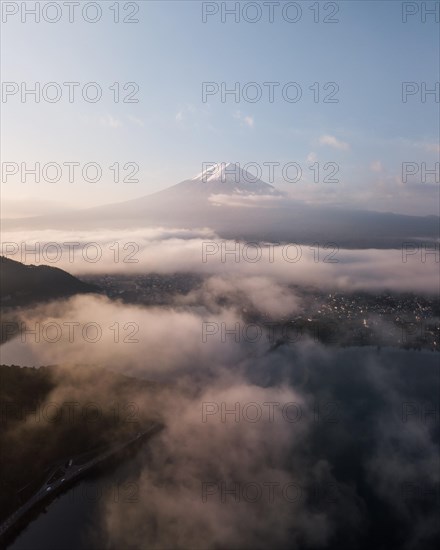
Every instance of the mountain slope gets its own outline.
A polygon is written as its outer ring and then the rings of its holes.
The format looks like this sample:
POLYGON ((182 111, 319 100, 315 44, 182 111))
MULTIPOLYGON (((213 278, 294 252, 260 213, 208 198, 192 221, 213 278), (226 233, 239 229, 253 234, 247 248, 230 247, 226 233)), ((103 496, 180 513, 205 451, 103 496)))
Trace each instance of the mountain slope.
POLYGON ((273 186, 259 179, 235 163, 211 163, 209 167, 193 178, 184 180, 163 190, 141 197, 119 203, 100 206, 89 209, 90 212, 102 213, 109 212, 116 213, 118 209, 130 211, 134 213, 144 209, 159 207, 163 208, 192 209, 197 206, 202 206, 206 208, 209 204, 209 199, 218 195, 227 195, 239 197, 284 197, 282 193, 273 186))
POLYGON ((194 177, 155 193, 127 201, 90 208, 71 214, 67 213, 39 218, 3 221, 3 230, 10 231, 33 229, 129 230, 147 227, 160 227, 186 229, 210 228, 222 238, 247 240, 251 241, 294 242, 299 244, 332 243, 342 248, 401 248, 405 242, 415 242, 429 246, 436 245, 439 237, 439 216, 415 216, 371 211, 347 207, 327 206, 307 204, 285 196, 273 187, 232 163, 219 163, 208 166, 206 170, 194 177))
POLYGON ((79 293, 89 293, 99 291, 98 287, 85 283, 61 269, 49 266, 27 265, 0 255, 0 303, 5 306, 26 305, 31 303, 70 296, 79 293))
POLYGON ((177 192, 190 192, 193 194, 223 194, 256 195, 283 196, 275 187, 258 178, 238 165, 233 163, 222 163, 209 164, 206 169, 196 176, 170 188, 177 192))

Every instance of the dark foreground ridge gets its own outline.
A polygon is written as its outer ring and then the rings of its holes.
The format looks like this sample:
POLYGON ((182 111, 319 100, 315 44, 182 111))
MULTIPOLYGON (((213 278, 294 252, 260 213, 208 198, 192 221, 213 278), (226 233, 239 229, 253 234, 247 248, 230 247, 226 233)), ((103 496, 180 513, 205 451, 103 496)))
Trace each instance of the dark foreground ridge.
POLYGON ((91 293, 100 291, 98 287, 84 282, 63 270, 50 266, 43 266, 27 265, 0 255, 0 305, 11 307, 33 303, 47 301, 52 299, 68 297, 80 293, 91 293))
POLYGON ((30 515, 34 512, 38 505, 46 505, 53 500, 56 496, 70 487, 81 478, 111 459, 115 458, 127 449, 139 446, 149 438, 163 429, 163 424, 155 422, 142 432, 137 432, 133 437, 123 442, 119 442, 100 452, 93 457, 84 462, 84 455, 78 455, 69 459, 64 465, 54 465, 45 481, 35 494, 0 525, 0 540, 6 544, 12 541, 27 524, 30 515))

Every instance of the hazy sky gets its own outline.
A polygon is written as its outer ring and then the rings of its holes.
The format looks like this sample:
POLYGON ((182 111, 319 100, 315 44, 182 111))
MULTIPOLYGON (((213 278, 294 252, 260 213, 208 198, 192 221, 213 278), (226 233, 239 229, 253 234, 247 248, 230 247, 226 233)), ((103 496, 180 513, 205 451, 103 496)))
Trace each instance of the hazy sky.
MULTIPOLYGON (((379 208, 381 188, 395 210, 411 211, 411 200, 402 206, 402 162, 426 163, 426 169, 432 169, 439 156, 438 97, 423 94, 423 86, 432 90, 439 79, 439 28, 434 15, 427 14, 425 23, 420 3, 350 1, 318 3, 298 1, 282 14, 284 2, 272 4, 274 22, 270 22, 268 2, 260 3, 261 20, 251 23, 257 12, 251 1, 236 23, 232 14, 222 23, 221 3, 192 1, 118 2, 121 20, 137 6, 139 23, 114 23, 114 2, 99 2, 103 14, 97 23, 85 22, 81 12, 85 1, 76 11, 73 24, 68 22, 68 9, 59 2, 61 21, 50 23, 44 20, 56 17, 54 6, 41 14, 40 24, 30 15, 21 23, 21 9, 2 24, 2 81, 18 83, 19 92, 2 98, 2 161, 20 164, 78 162, 98 162, 103 169, 100 182, 88 183, 76 171, 74 183, 69 183, 66 166, 59 182, 35 182, 31 176, 22 184, 19 173, 1 181, 3 200, 38 198, 42 205, 47 201, 86 206, 135 198, 169 186, 201 172, 202 163, 212 161, 297 163, 303 168, 302 180, 287 185, 300 196, 314 173, 307 167, 319 161, 321 171, 326 162, 338 163, 340 184, 352 192, 377 192, 379 208), (62 91, 61 99, 54 103, 28 96, 23 103, 19 96, 25 85, 32 89, 35 83, 57 82, 62 91), (230 93, 223 103, 220 92, 202 99, 202 82, 224 83, 229 89, 238 83, 241 92, 238 103, 230 93), (120 163, 122 177, 129 173, 122 168, 127 161, 139 164, 139 183, 112 183, 114 162, 120 163), (124 83, 136 82, 138 103, 115 102, 111 84, 120 82, 121 99, 133 89, 123 90, 124 83), (102 99, 94 103, 84 101, 81 92, 85 83, 97 82, 102 90, 102 99), (294 103, 283 98, 282 87, 292 81, 301 87, 302 97, 294 103), (402 82, 416 82, 419 89, 402 102, 402 82), (79 82, 72 104, 63 82, 79 82), (243 88, 248 82, 256 82, 263 92, 260 100, 252 103, 256 87, 243 88), (265 82, 278 82, 272 103, 265 82), (416 10, 420 10, 402 22, 402 10, 416 10), (219 11, 202 20, 203 9, 219 11), (323 103, 324 97, 338 99, 339 103, 323 103), (339 22, 323 23, 325 17, 339 22)), ((419 172, 408 178, 416 198, 423 185, 419 172)), ((317 197, 338 184, 321 182, 314 191, 317 197)), ((294 99, 299 87, 286 89, 287 98, 294 99)), ((435 213, 436 204, 427 200, 426 213, 435 213)), ((281 168, 275 170, 275 185, 282 177, 281 168)), ((262 179, 268 180, 268 168, 262 166, 262 179)), ((96 17, 93 6, 85 14, 90 18, 96 17)), ((52 98, 56 87, 45 89, 52 98)), ((226 2, 227 9, 234 8, 234 2, 226 2)), ((47 2, 37 2, 41 10, 47 2)), ((428 9, 436 3, 426 2, 428 9)))

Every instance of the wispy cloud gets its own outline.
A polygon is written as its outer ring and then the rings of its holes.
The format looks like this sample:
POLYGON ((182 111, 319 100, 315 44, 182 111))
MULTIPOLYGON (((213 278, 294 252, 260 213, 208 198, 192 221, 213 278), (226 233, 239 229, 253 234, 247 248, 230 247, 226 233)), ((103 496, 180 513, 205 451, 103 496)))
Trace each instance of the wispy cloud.
POLYGON ((390 144, 397 145, 400 147, 411 148, 415 149, 424 150, 425 152, 437 154, 440 152, 440 144, 438 141, 416 140, 412 140, 400 137, 389 140, 384 140, 384 145, 389 146, 390 144))
POLYGON ((110 114, 106 114, 106 115, 100 117, 99 119, 99 123, 104 126, 107 127, 114 128, 118 128, 122 126, 122 124, 120 120, 114 117, 110 114))
POLYGON ((128 115, 128 120, 134 124, 140 127, 144 127, 144 121, 141 119, 132 115, 128 115))
POLYGON ((245 124, 252 128, 254 125, 254 118, 251 116, 246 116, 244 119, 245 124))
POLYGON ((425 143, 423 146, 427 152, 440 153, 440 144, 438 143, 425 143))
POLYGON ((319 139, 319 143, 323 145, 327 145, 331 147, 335 148, 339 150, 345 150, 345 151, 350 149, 350 145, 346 142, 344 142, 331 135, 322 135, 319 139))
POLYGON ((233 114, 234 118, 240 121, 242 127, 243 126, 248 126, 249 128, 253 128, 255 123, 253 115, 247 115, 238 110, 233 114))
POLYGON ((176 122, 181 123, 187 120, 192 115, 196 114, 197 110, 195 106, 191 104, 188 104, 182 108, 176 113, 175 118, 176 122))
POLYGON ((379 173, 383 172, 384 169, 382 164, 380 160, 374 160, 370 165, 370 169, 372 172, 379 173))

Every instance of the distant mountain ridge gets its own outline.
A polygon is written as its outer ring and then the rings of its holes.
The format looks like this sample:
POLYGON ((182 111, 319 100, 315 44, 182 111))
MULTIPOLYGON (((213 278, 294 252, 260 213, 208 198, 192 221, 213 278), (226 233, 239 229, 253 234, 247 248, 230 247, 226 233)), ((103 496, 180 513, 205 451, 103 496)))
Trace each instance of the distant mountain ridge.
POLYGON ((209 228, 221 238, 273 242, 294 242, 300 244, 327 243, 344 248, 389 248, 400 249, 407 241, 430 246, 438 244, 440 221, 439 216, 417 216, 364 210, 358 207, 315 204, 307 203, 291 198, 234 163, 203 163, 207 168, 195 176, 157 192, 121 202, 92 207, 70 213, 62 213, 31 218, 2 220, 3 231, 38 229, 69 230, 76 229, 93 231, 97 229, 125 230, 156 227, 186 229, 209 228))
POLYGON ((265 182, 249 172, 241 168, 239 164, 222 162, 220 163, 204 163, 208 164, 207 168, 197 175, 192 178, 184 180, 163 190, 154 193, 145 197, 141 197, 140 200, 147 199, 157 202, 178 200, 181 201, 206 201, 210 196, 214 195, 248 196, 246 197, 259 196, 281 197, 284 195, 273 186, 265 182))
POLYGON ((61 269, 50 266, 27 265, 0 255, 0 305, 5 306, 27 305, 32 303, 71 296, 80 293, 91 293, 100 291, 98 287, 85 283, 67 272, 61 269))

